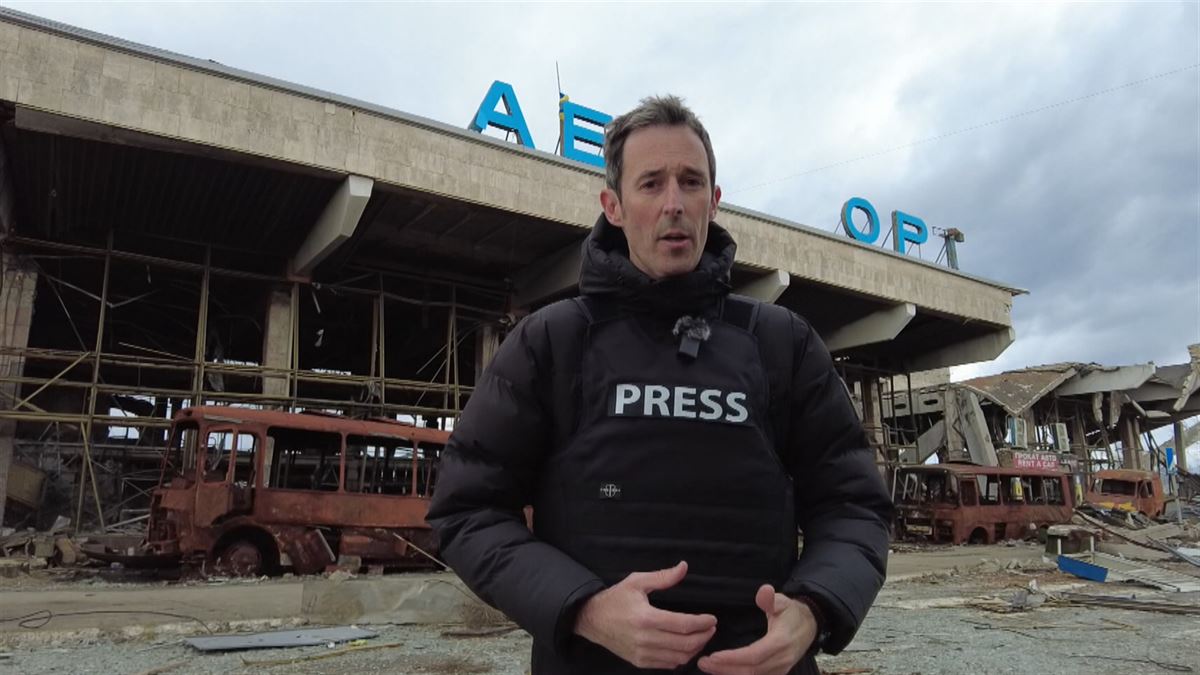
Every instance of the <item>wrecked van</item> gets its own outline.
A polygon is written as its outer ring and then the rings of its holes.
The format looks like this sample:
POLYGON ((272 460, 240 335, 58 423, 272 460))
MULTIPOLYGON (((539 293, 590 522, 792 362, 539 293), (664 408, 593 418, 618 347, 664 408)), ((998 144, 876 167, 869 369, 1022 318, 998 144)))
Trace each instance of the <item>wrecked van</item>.
POLYGON ((1166 501, 1161 479, 1157 474, 1147 471, 1120 469, 1098 471, 1094 475, 1086 497, 1088 503, 1101 508, 1138 512, 1153 518, 1162 516, 1165 510, 1166 501))
POLYGON ((436 481, 438 460, 450 433, 384 419, 354 420, 335 415, 204 406, 183 409, 173 419, 168 450, 163 460, 159 487, 154 490, 143 557, 241 576, 275 573, 287 569, 301 575, 323 571, 330 565, 398 567, 429 566, 437 543, 425 518, 436 481))
POLYGON ((1074 506, 1070 476, 1066 472, 957 464, 934 464, 901 468, 896 473, 893 498, 897 508, 896 534, 898 538, 955 544, 968 543, 991 543, 1007 539, 1022 538, 1051 525, 1070 522, 1074 506))

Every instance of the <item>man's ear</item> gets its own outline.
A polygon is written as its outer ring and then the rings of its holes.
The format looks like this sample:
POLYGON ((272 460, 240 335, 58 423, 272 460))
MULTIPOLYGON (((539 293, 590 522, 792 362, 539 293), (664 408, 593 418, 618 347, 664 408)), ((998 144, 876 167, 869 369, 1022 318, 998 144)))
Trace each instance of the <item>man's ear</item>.
POLYGON ((606 187, 600 194, 600 200, 605 215, 608 221, 615 226, 622 227, 623 223, 623 212, 619 197, 615 191, 606 187))
POLYGON ((719 203, 721 198, 721 188, 715 185, 710 206, 709 221, 715 221, 718 210, 719 203))

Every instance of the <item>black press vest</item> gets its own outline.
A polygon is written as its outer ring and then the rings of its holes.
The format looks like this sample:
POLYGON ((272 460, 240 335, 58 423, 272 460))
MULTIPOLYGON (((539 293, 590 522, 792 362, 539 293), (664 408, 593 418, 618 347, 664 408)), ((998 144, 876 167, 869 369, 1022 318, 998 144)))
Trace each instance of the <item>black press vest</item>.
POLYGON ((653 603, 663 607, 752 607, 757 587, 766 582, 780 588, 796 559, 797 541, 791 482, 775 450, 768 377, 753 330, 754 304, 732 297, 724 303, 723 319, 710 321, 711 333, 694 358, 680 354, 680 340, 665 326, 627 314, 619 314, 595 300, 577 300, 591 318, 580 357, 576 427, 546 460, 535 513, 535 530, 541 539, 565 552, 613 585, 632 572, 664 569, 686 559, 690 570, 683 584, 652 596, 653 603))

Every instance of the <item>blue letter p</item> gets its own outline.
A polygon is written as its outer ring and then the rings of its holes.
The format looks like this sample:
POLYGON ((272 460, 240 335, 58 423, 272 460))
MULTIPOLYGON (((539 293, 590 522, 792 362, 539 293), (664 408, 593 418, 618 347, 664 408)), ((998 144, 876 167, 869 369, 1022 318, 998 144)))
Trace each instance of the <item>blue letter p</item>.
POLYGON ((892 212, 894 250, 904 255, 906 249, 905 242, 910 242, 917 245, 925 243, 928 239, 928 229, 925 223, 921 218, 899 211, 892 212))

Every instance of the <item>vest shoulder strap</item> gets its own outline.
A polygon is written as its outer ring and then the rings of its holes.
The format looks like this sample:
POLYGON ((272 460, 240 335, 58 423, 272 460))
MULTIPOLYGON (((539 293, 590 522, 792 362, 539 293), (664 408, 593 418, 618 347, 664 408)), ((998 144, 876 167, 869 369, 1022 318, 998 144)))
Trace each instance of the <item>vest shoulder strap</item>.
POLYGON ((587 318, 589 326, 611 320, 618 316, 618 311, 616 303, 599 299, 591 296, 576 296, 573 300, 581 309, 587 318))
POLYGON ((723 300, 721 312, 721 319, 725 322, 753 334, 757 325, 760 303, 744 296, 730 294, 723 300))

